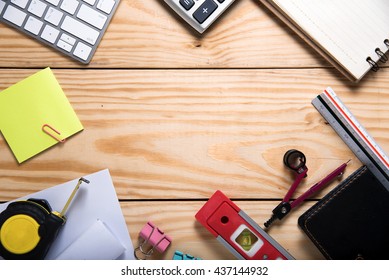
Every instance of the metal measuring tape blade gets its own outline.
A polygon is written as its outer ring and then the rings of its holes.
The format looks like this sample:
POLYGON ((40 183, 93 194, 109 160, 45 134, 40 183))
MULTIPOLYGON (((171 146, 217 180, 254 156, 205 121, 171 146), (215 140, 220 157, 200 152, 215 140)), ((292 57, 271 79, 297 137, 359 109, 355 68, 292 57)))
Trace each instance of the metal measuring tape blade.
POLYGON ((353 152, 361 162, 369 168, 369 169, 383 185, 387 189, 389 190, 389 163, 387 155, 384 152, 351 113, 331 88, 327 88, 324 92, 312 100, 312 104, 353 152))
POLYGON ((0 255, 5 259, 44 259, 50 247, 58 235, 59 231, 66 222, 65 213, 74 197, 82 182, 90 183, 85 178, 80 178, 76 186, 70 196, 61 212, 53 211, 48 201, 44 199, 39 199, 31 198, 27 200, 11 202, 4 211, 0 213, 0 255))

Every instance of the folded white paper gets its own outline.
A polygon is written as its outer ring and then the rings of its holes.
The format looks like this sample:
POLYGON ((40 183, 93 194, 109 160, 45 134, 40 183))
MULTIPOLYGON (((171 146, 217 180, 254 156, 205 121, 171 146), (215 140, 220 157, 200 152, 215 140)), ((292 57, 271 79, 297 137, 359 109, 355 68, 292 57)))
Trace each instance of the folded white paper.
POLYGON ((83 233, 67 248, 55 259, 60 260, 113 260, 118 258, 125 250, 124 246, 120 243, 118 239, 110 232, 101 220, 97 220, 94 224, 83 233))

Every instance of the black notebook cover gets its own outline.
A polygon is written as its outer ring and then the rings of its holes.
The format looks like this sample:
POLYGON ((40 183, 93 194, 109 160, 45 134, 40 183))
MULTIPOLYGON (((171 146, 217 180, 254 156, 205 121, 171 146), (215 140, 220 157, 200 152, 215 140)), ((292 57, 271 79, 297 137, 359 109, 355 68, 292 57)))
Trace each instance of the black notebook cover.
POLYGON ((376 178, 367 167, 362 166, 301 216, 298 221, 299 225, 323 254, 328 259, 384 259, 389 260, 389 192, 376 178))

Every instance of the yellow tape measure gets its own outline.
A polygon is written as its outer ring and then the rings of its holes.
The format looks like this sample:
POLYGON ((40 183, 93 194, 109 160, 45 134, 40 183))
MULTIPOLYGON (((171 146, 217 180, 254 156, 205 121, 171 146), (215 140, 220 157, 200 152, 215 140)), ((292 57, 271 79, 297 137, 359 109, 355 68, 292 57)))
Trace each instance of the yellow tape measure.
POLYGON ((2 226, 0 238, 3 245, 6 250, 15 254, 24 254, 34 249, 40 241, 40 237, 38 233, 39 225, 35 219, 30 216, 23 214, 18 214, 7 219, 2 226))
POLYGON ((52 210, 49 203, 43 199, 29 199, 25 201, 17 201, 9 204, 5 210, 0 215, 0 255, 6 259, 43 259, 46 255, 51 245, 57 236, 59 231, 66 222, 65 213, 81 184, 83 182, 89 183, 89 181, 81 177, 65 205, 63 209, 60 213, 52 210))

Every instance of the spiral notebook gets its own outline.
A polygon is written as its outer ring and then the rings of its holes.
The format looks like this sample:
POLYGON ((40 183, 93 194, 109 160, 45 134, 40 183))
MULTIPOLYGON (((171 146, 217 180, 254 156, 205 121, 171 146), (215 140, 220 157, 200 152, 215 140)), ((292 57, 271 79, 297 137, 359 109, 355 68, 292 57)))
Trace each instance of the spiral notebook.
POLYGON ((345 0, 259 0, 269 9, 331 63, 350 80, 357 82, 370 70, 377 71, 382 63, 385 63, 388 59, 386 53, 389 49, 389 0, 357 0, 353 1, 345 0))

